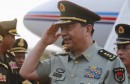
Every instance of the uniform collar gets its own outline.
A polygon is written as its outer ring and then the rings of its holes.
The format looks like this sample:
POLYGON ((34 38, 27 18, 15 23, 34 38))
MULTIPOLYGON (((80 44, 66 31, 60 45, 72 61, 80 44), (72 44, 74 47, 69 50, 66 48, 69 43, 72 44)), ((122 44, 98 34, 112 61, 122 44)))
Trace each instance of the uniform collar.
POLYGON ((96 56, 97 53, 100 48, 99 47, 95 41, 92 45, 93 46, 89 46, 91 47, 87 49, 86 50, 83 54, 84 57, 89 61, 95 56, 96 56))
POLYGON ((74 54, 70 52, 68 56, 68 62, 72 60, 75 60, 77 58, 73 55, 74 54))
POLYGON ((82 55, 79 57, 77 57, 77 58, 72 55, 69 55, 68 58, 68 62, 70 62, 71 60, 75 60, 79 59, 78 60, 86 58, 82 55))
MULTIPOLYGON (((89 61, 93 58, 91 57, 94 57, 96 53, 97 55, 97 53, 100 48, 95 41, 92 45, 92 46, 89 47, 91 48, 86 49, 84 53, 83 51, 82 57, 83 57, 89 61)), ((68 62, 72 60, 75 60, 77 58, 73 55, 74 54, 70 52, 68 56, 68 62)))

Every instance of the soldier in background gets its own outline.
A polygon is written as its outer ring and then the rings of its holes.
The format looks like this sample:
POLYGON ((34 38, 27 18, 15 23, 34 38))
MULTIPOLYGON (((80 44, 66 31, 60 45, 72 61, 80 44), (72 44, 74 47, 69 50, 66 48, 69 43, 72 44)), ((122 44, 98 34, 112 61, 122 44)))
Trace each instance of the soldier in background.
POLYGON ((1 42, 0 45, 1 48, 0 53, 1 53, 0 56, 0 62, 2 66, 1 65, 0 72, 0 78, 1 76, 0 81, 1 79, 0 84, 14 84, 14 80, 15 81, 12 74, 13 74, 14 70, 15 69, 17 68, 15 60, 13 55, 8 52, 8 50, 9 50, 11 49, 13 45, 15 40, 15 36, 18 35, 16 29, 17 19, 13 19, 15 20, 5 21, 1 21, 0 23, 0 27, 3 28, 4 32, 2 33, 4 33, 4 37, 1 42))
POLYGON ((11 49, 10 51, 14 56, 16 63, 18 67, 19 68, 15 69, 15 73, 13 73, 13 74, 15 78, 15 83, 13 84, 37 84, 37 81, 32 80, 28 80, 24 79, 19 75, 19 71, 24 61, 27 51, 28 45, 25 39, 21 38, 17 39, 16 39, 15 43, 11 49))
POLYGON ((118 55, 126 67, 128 74, 129 84, 130 82, 130 25, 126 24, 117 24, 115 28, 115 31, 118 36, 116 40, 116 45, 117 45, 116 49, 117 57, 118 55))

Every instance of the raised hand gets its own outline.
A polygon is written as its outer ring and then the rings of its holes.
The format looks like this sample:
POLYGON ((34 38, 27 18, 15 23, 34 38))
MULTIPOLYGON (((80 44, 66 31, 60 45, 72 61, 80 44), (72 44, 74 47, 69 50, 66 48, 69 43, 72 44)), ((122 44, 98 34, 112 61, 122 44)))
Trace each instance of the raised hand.
POLYGON ((54 25, 52 24, 43 34, 42 39, 41 39, 43 43, 45 43, 47 45, 53 44, 59 37, 60 35, 60 33, 57 33, 57 32, 59 28, 59 26, 58 25, 54 25))

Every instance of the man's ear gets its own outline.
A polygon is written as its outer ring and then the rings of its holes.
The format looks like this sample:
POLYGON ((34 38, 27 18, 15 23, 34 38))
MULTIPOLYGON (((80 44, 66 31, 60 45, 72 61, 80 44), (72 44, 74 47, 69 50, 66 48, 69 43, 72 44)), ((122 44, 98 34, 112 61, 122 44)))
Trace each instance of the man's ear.
POLYGON ((85 30, 86 33, 88 31, 86 27, 85 30))
POLYGON ((94 27, 90 24, 88 24, 86 28, 86 31, 84 32, 88 32, 91 33, 91 32, 93 28, 94 27))

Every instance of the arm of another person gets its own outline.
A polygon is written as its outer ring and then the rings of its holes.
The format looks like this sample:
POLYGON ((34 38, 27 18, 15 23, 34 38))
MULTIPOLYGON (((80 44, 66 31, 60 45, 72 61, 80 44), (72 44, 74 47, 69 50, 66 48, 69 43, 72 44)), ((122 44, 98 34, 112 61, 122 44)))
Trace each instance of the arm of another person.
POLYGON ((59 28, 58 26, 53 25, 47 29, 40 40, 38 42, 36 45, 27 57, 24 62, 21 68, 19 74, 20 72, 20 74, 23 78, 32 79, 39 79, 38 75, 36 71, 37 67, 39 63, 39 60, 42 54, 47 46, 53 43, 59 38, 60 34, 61 33, 57 33, 57 32, 59 28))

